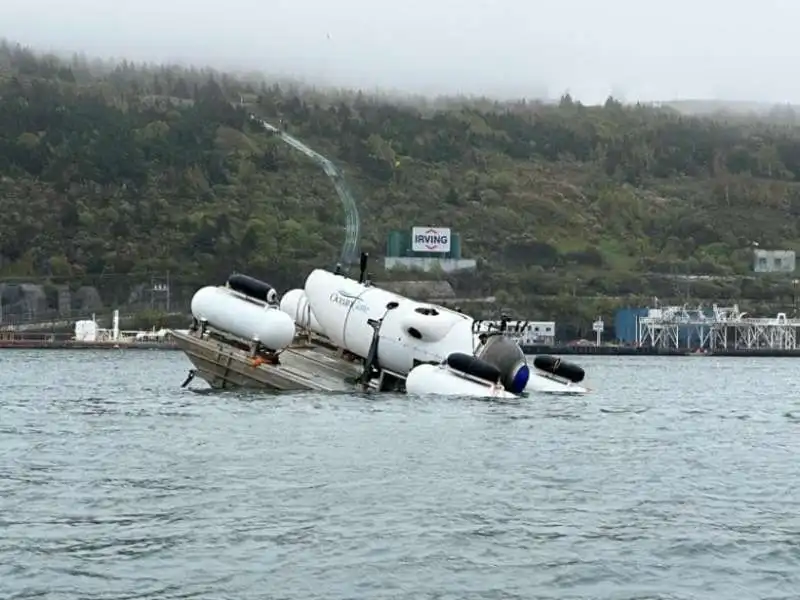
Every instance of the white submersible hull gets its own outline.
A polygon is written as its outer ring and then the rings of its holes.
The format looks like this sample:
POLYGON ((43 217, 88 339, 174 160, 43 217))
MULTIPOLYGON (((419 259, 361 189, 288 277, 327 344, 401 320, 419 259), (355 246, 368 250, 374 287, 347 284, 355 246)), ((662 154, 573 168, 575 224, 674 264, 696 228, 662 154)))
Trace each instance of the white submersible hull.
POLYGON ((362 282, 319 268, 306 278, 304 287, 288 291, 280 300, 269 284, 244 275, 232 274, 225 287, 208 286, 199 290, 192 300, 195 334, 181 339, 192 362, 203 360, 207 372, 213 366, 215 380, 271 382, 275 389, 289 389, 274 382, 291 380, 292 389, 354 389, 495 398, 518 398, 530 393, 584 393, 588 390, 579 385, 584 372, 578 367, 551 357, 536 357, 532 369, 518 344, 501 334, 478 334, 476 322, 468 315, 434 304, 419 302, 363 282, 365 261, 362 257, 362 282), (211 335, 220 349, 216 358, 212 349, 199 346, 211 335), (242 356, 223 358, 222 350, 235 347, 242 356), (331 386, 330 373, 342 373, 339 384, 331 386), (227 379, 230 364, 237 365, 237 377, 227 379), (252 373, 239 362, 253 359, 252 373), (300 360, 297 353, 305 353, 314 360, 300 360), (324 372, 328 382, 321 386, 318 380, 324 372))
POLYGON ((468 316, 441 306, 417 301, 319 268, 310 274, 303 290, 293 290, 284 310, 291 314, 301 313, 313 330, 324 334, 334 344, 363 359, 368 367, 405 379, 404 386, 407 393, 472 395, 483 397, 518 397, 528 392, 559 393, 580 393, 586 390, 565 379, 546 373, 532 372, 522 351, 517 344, 501 336, 490 337, 485 342, 479 338, 474 320, 468 316))

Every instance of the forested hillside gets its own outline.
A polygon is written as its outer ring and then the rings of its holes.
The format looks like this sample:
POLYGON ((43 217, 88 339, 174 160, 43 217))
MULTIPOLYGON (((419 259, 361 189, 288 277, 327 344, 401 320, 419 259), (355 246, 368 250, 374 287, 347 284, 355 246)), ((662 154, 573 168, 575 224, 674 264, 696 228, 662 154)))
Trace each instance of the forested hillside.
POLYGON ((286 124, 290 132, 338 162, 356 192, 362 216, 363 248, 380 257, 388 230, 419 224, 447 224, 463 235, 464 255, 479 259, 481 278, 463 277, 456 285, 476 293, 499 292, 502 302, 523 308, 547 297, 557 306, 573 297, 607 296, 624 304, 630 296, 685 295, 723 300, 742 296, 766 301, 791 292, 791 284, 743 278, 752 264, 751 246, 800 249, 800 131, 790 124, 728 122, 682 116, 668 109, 623 106, 611 99, 603 107, 584 107, 565 96, 559 104, 455 102, 444 108, 373 99, 363 95, 292 90, 288 87, 192 69, 94 64, 80 57, 62 61, 5 43, 0 50, 0 276, 45 275, 87 280, 100 274, 170 270, 176 278, 199 283, 240 268, 285 285, 297 285, 310 267, 334 263, 342 241, 342 211, 330 181, 306 157, 278 142, 246 118, 250 111, 286 124), (715 275, 687 285, 675 283, 674 275, 715 275))

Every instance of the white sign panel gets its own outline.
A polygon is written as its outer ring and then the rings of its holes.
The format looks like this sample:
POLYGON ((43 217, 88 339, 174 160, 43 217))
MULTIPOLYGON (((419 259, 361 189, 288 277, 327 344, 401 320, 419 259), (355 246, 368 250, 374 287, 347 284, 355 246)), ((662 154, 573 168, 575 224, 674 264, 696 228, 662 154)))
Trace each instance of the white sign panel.
POLYGON ((450 251, 451 247, 451 232, 450 228, 432 227, 412 227, 412 252, 437 252, 446 253, 450 251))

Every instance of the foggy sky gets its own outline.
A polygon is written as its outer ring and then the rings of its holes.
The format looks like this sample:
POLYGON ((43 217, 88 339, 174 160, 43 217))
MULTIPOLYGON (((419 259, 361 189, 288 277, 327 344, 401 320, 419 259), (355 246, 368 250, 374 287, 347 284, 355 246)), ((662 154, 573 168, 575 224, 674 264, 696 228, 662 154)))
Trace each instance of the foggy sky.
POLYGON ((800 103, 800 34, 800 2, 785 0, 671 0, 662 3, 639 0, 344 0, 126 0, 9 0, 0 7, 0 36, 46 51, 82 51, 91 57, 206 64, 219 68, 253 69, 272 75, 288 75, 322 85, 394 90, 412 93, 488 95, 500 98, 558 96, 566 91, 585 102, 601 102, 611 93, 628 101, 696 98, 800 103))

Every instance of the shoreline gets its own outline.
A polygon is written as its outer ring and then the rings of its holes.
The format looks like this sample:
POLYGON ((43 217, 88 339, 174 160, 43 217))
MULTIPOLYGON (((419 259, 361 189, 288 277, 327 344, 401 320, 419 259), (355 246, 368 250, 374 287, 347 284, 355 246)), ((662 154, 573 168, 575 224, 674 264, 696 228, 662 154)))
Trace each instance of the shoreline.
MULTIPOLYGON (((688 349, 585 345, 567 346, 521 345, 525 356, 541 355, 570 356, 669 357, 767 357, 774 358, 785 357, 800 358, 800 349, 720 349, 715 351, 697 352, 688 349)), ((176 351, 181 350, 174 341, 163 342, 145 341, 97 341, 93 342, 72 340, 18 339, 0 339, 0 350, 149 350, 176 351)))
POLYGON ((176 351, 181 349, 173 342, 116 342, 112 341, 88 342, 69 340, 42 341, 38 340, 0 340, 0 350, 120 350, 151 350, 176 351))
POLYGON ((767 357, 775 358, 784 357, 800 358, 800 348, 794 349, 771 349, 767 348, 751 349, 720 349, 712 351, 697 352, 686 348, 654 348, 646 347, 581 345, 567 346, 521 345, 525 355, 532 355, 547 354, 559 356, 615 356, 630 357, 634 356, 661 357, 767 357))

